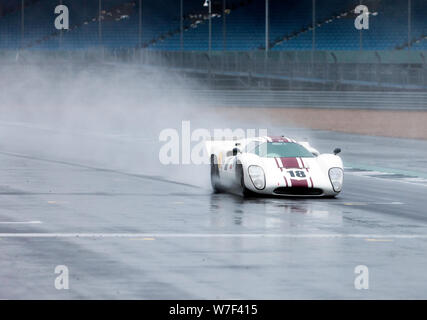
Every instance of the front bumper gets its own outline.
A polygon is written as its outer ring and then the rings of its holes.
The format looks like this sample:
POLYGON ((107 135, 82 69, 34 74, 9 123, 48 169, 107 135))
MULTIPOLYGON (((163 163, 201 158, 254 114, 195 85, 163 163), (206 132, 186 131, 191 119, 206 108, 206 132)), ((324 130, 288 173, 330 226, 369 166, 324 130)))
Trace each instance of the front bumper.
POLYGON ((262 190, 257 190, 254 186, 250 184, 246 184, 246 187, 253 192, 262 195, 274 196, 285 197, 328 197, 335 196, 339 194, 339 192, 335 192, 331 186, 327 185, 316 185, 313 187, 290 187, 274 185, 268 185, 262 190))

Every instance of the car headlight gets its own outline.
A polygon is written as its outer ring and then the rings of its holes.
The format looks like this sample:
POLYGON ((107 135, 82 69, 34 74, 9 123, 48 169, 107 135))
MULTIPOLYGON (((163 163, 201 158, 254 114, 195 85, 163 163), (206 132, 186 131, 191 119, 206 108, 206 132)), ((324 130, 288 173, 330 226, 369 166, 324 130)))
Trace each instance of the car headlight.
POLYGON ((343 170, 340 168, 338 168, 334 167, 336 168, 331 168, 329 171, 329 177, 332 185, 335 192, 340 192, 342 188, 343 180, 343 170))
POLYGON ((249 165, 248 172, 252 182, 256 189, 261 190, 265 188, 265 175, 263 170, 261 167, 254 165, 250 166, 249 165))

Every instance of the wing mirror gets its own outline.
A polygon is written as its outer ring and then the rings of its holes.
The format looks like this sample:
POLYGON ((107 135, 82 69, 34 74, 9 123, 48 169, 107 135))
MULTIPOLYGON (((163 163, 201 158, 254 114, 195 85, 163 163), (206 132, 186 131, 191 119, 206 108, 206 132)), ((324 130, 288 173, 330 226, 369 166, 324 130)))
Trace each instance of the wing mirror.
POLYGON ((239 148, 235 147, 236 148, 233 148, 232 152, 233 156, 235 156, 239 153, 241 153, 241 152, 239 148))
POLYGON ((339 148, 335 148, 333 152, 334 155, 336 155, 340 153, 341 151, 341 149, 339 148))

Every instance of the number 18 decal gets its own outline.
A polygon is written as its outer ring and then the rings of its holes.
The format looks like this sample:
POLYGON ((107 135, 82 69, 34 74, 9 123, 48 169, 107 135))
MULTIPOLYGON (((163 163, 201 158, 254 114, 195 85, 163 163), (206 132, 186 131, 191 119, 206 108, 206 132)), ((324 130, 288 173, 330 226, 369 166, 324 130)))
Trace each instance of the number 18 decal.
POLYGON ((295 177, 302 178, 306 177, 305 172, 303 171, 299 171, 289 170, 288 173, 289 173, 291 177, 295 177))

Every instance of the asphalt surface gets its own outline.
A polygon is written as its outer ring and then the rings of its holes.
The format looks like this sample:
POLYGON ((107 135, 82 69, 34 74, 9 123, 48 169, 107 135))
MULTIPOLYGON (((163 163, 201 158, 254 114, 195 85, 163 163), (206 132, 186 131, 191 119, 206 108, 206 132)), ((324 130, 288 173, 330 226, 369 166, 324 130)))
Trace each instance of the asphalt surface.
MULTIPOLYGON (((206 167, 175 167, 135 170, 136 165, 117 161, 116 157, 91 158, 85 153, 87 140, 95 139, 98 154, 103 154, 101 144, 114 145, 118 154, 129 157, 128 148, 119 138, 86 137, 77 156, 75 150, 48 148, 47 136, 53 137, 53 132, 19 124, 2 123, 0 151, 0 299, 351 299, 427 298, 427 210, 425 205, 427 192, 427 142, 411 140, 369 137, 318 131, 294 131, 298 135, 306 135, 320 151, 327 152, 338 146, 342 148, 346 172, 343 192, 335 199, 293 199, 271 198, 248 199, 226 194, 212 194, 209 188, 206 167), (55 289, 55 268, 63 264, 69 269, 69 290, 55 289), (355 268, 361 264, 369 269, 369 289, 359 290, 355 288, 355 268)), ((144 141, 146 145, 156 145, 151 141, 144 141)))

